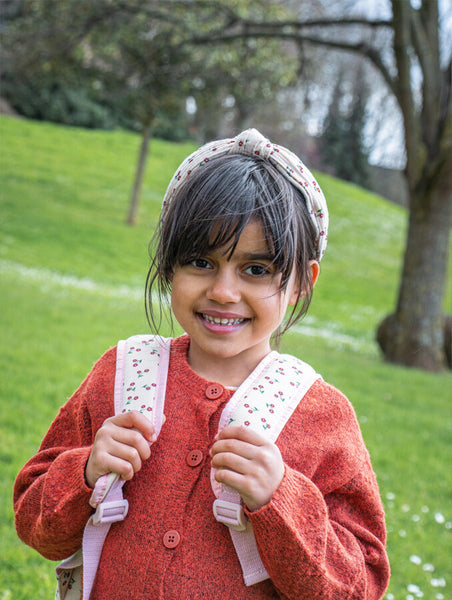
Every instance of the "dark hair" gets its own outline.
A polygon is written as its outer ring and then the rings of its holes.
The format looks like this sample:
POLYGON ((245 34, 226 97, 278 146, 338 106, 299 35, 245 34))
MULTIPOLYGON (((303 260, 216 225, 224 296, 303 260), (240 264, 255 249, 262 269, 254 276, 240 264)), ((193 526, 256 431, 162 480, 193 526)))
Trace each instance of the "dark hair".
POLYGON ((151 264, 146 281, 146 314, 150 325, 158 331, 162 322, 163 307, 168 305, 168 299, 171 292, 171 281, 174 269, 196 255, 202 256, 218 248, 225 248, 225 253, 232 255, 242 232, 250 220, 258 219, 262 223, 275 271, 281 274, 280 291, 287 286, 292 270, 296 270, 302 303, 297 302, 283 328, 278 330, 273 336, 277 345, 281 335, 306 313, 312 297, 312 279, 309 261, 316 258, 316 233, 308 212, 302 193, 296 188, 270 163, 260 158, 241 155, 229 155, 214 159, 194 172, 176 191, 170 203, 162 212, 158 226, 150 244, 151 264), (157 286, 159 311, 154 310, 151 291, 157 286))

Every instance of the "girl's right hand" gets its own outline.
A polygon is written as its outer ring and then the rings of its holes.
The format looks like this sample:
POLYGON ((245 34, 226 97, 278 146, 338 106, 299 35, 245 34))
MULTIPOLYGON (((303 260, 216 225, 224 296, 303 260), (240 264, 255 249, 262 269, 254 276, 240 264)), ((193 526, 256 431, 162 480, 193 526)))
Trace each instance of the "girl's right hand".
POLYGON ((150 446, 157 438, 154 426, 145 416, 137 411, 131 411, 108 418, 97 432, 92 449, 85 468, 85 478, 88 485, 93 488, 100 477, 111 472, 118 473, 123 480, 130 480, 141 468, 142 462, 150 457, 150 446))

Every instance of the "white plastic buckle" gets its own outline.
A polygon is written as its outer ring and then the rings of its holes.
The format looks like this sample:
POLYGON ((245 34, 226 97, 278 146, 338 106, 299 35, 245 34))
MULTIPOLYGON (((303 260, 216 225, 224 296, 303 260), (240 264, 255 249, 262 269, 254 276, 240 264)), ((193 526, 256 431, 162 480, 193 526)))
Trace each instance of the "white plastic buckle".
POLYGON ((231 529, 238 531, 244 531, 246 528, 247 518, 244 512, 242 505, 224 500, 219 498, 214 501, 213 506, 213 512, 216 520, 226 525, 231 529))
POLYGON ((101 525, 107 523, 111 523, 123 520, 127 514, 129 505, 126 499, 114 501, 107 501, 99 504, 92 518, 93 525, 101 525))

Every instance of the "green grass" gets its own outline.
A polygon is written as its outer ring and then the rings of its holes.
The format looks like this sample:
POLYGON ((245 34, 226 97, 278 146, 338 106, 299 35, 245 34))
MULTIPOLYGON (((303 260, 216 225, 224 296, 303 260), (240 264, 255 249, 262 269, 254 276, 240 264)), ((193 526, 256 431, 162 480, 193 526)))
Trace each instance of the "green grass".
MULTIPOLYGON (((0 358, 0 460, 2 476, 0 486, 0 600, 50 598, 54 590, 53 565, 22 544, 15 535, 11 500, 14 477, 25 461, 35 452, 59 406, 74 391, 99 355, 119 339, 146 330, 143 306, 143 285, 148 263, 147 248, 165 188, 179 161, 193 148, 189 144, 179 145, 153 140, 137 227, 124 225, 139 138, 131 133, 88 131, 2 117, 0 121, 1 162, 0 167, 0 329, 3 343, 0 358)), ((450 402, 452 382, 451 374, 433 375, 383 364, 373 340, 377 321, 393 308, 397 290, 405 227, 404 211, 359 188, 319 175, 331 212, 331 235, 313 303, 305 323, 286 335, 282 348, 310 362, 325 378, 345 392, 355 406, 379 482, 387 513, 388 545, 393 574, 387 598, 447 600, 452 599, 452 545, 451 468, 452 432, 450 402)), ((450 292, 446 304, 451 311, 450 292)))

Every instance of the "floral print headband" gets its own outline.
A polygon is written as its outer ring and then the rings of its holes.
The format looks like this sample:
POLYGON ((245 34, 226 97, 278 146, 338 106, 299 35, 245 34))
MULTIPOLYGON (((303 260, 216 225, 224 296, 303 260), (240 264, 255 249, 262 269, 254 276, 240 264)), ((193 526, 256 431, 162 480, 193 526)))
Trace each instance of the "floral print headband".
POLYGON ((178 168, 168 187, 163 200, 163 209, 170 203, 176 191, 182 184, 194 171, 203 166, 216 157, 234 154, 241 154, 249 156, 256 156, 268 161, 298 189, 302 192, 309 213, 317 234, 316 245, 318 262, 323 257, 327 244, 327 236, 329 219, 328 210, 325 198, 318 184, 312 174, 297 156, 285 147, 274 144, 255 129, 248 129, 231 139, 218 140, 205 144, 185 159, 178 168))

